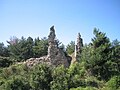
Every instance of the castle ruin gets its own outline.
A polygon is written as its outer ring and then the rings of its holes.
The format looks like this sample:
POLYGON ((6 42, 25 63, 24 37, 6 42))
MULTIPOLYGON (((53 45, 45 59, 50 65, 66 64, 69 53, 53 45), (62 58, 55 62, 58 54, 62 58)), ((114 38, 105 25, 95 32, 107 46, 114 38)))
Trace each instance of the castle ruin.
POLYGON ((75 45, 75 56, 77 59, 77 55, 81 53, 82 51, 83 43, 83 39, 81 37, 80 33, 78 33, 77 41, 77 45, 75 45))
POLYGON ((64 65, 64 67, 69 67, 71 59, 69 56, 65 56, 65 54, 62 49, 59 48, 57 42, 56 43, 56 38, 54 26, 53 25, 50 29, 50 34, 48 36, 48 46, 49 44, 48 48, 48 52, 47 56, 45 56, 38 58, 31 58, 26 61, 26 65, 29 67, 31 67, 37 64, 42 63, 48 64, 54 66, 64 65))
POLYGON ((77 41, 77 45, 75 45, 75 56, 69 57, 71 56, 66 56, 62 49, 59 48, 58 45, 56 38, 56 36, 54 27, 53 25, 50 29, 50 34, 48 36, 48 46, 49 44, 48 49, 48 54, 45 56, 38 58, 31 58, 26 61, 25 64, 29 67, 35 66, 37 64, 42 63, 50 65, 55 66, 63 65, 65 67, 69 67, 71 63, 73 63, 77 61, 78 56, 81 52, 81 48, 83 47, 83 41, 81 37, 80 33, 78 33, 77 41))
POLYGON ((65 67, 69 67, 69 62, 67 56, 65 56, 64 52, 59 48, 55 39, 56 37, 54 27, 53 25, 50 29, 50 33, 48 37, 48 45, 49 43, 48 52, 47 59, 49 60, 52 65, 56 66, 60 65, 64 65, 65 67))

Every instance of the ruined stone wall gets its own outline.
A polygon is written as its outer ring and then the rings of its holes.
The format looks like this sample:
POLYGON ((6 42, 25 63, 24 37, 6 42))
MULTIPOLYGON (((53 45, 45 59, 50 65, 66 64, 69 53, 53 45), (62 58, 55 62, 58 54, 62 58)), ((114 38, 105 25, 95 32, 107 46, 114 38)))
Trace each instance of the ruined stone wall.
POLYGON ((57 45, 57 43, 55 39, 56 38, 55 35, 56 37, 54 27, 53 25, 50 29, 50 35, 48 37, 48 41, 49 45, 48 50, 48 56, 47 57, 50 61, 52 65, 56 66, 60 65, 64 65, 66 67, 70 66, 69 65, 68 60, 64 53, 57 45))
POLYGON ((76 49, 77 53, 81 53, 81 49, 83 46, 83 41, 81 37, 80 33, 78 33, 77 42, 77 44, 76 49))
POLYGON ((72 56, 72 59, 71 64, 76 63, 74 62, 78 62, 76 61, 80 58, 79 55, 81 54, 83 45, 83 39, 81 37, 80 33, 78 33, 77 40, 77 42, 75 46, 75 50, 74 53, 70 56, 72 56))
POLYGON ((48 45, 49 43, 48 50, 48 54, 49 55, 38 58, 31 58, 26 61, 26 65, 29 67, 33 66, 40 63, 46 63, 50 65, 55 66, 64 65, 64 67, 69 67, 71 59, 71 58, 67 56, 66 57, 64 53, 58 46, 55 38, 56 38, 54 26, 53 25, 50 29, 50 34, 48 36, 48 45))

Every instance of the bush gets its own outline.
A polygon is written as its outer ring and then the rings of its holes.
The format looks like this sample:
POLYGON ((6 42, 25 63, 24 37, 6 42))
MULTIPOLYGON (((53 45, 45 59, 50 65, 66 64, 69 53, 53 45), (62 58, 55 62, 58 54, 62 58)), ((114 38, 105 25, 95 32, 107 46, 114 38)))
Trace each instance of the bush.
POLYGON ((91 87, 84 87, 86 88, 82 87, 77 87, 79 88, 72 88, 69 90, 99 90, 97 88, 91 87))
POLYGON ((30 90, 31 87, 29 83, 26 79, 27 78, 23 78, 20 76, 16 76, 14 77, 10 80, 9 80, 3 84, 0 88, 2 89, 0 90, 30 90))
POLYGON ((9 57, 0 57, 0 67, 9 67, 12 63, 12 62, 9 57))
POLYGON ((120 88, 120 76, 115 76, 111 78, 106 84, 109 89, 110 90, 118 90, 116 89, 120 88))
POLYGON ((48 66, 43 64, 44 65, 41 64, 39 65, 38 65, 31 70, 30 78, 30 82, 33 89, 34 90, 50 90, 50 83, 52 80, 51 74, 51 70, 49 66, 48 68, 48 66))
POLYGON ((67 69, 62 66, 58 66, 60 67, 53 68, 52 75, 53 81, 50 82, 51 88, 51 90, 68 90, 68 80, 67 69))

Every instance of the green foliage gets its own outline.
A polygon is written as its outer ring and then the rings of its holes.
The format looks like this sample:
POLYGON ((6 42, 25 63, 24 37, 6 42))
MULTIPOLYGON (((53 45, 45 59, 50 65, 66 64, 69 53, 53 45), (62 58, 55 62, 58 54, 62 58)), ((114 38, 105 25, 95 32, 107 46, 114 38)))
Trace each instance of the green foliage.
POLYGON ((116 76, 112 77, 106 84, 107 84, 107 88, 108 86, 111 90, 114 89, 115 90, 119 88, 120 86, 120 76, 116 76))
POLYGON ((24 65, 13 65, 7 68, 4 68, 2 71, 2 73, 0 73, 0 79, 1 81, 0 90, 30 90, 31 87, 29 83, 28 76, 29 78, 28 72, 27 74, 25 68, 24 70, 24 65))
POLYGON ((53 81, 49 84, 51 84, 51 90, 68 90, 68 78, 67 71, 63 66, 59 66, 61 67, 54 68, 52 72, 53 72, 52 75, 53 81))
POLYGON ((44 37, 43 39, 39 40, 39 38, 35 39, 35 43, 34 41, 35 45, 33 47, 33 57, 38 57, 42 56, 47 55, 48 45, 48 40, 44 37))
POLYGON ((72 41, 66 46, 66 51, 68 54, 72 54, 74 52, 75 48, 75 43, 76 42, 72 41))
POLYGON ((69 90, 99 90, 97 88, 91 87, 84 87, 86 88, 82 87, 78 87, 76 88, 72 88, 69 90))
POLYGON ((114 76, 104 85, 106 86, 101 89, 103 90, 119 90, 120 88, 120 76, 114 76))
POLYGON ((9 41, 10 46, 9 44, 8 48, 10 52, 10 55, 14 62, 15 61, 19 61, 19 62, 27 59, 31 57, 33 57, 33 53, 32 49, 33 43, 33 39, 30 37, 27 38, 27 41, 23 36, 21 39, 17 39, 15 38, 14 42, 15 40, 14 44, 13 41, 9 41))
POLYGON ((63 66, 56 67, 52 67, 45 64, 36 65, 36 66, 30 69, 26 67, 27 66, 21 64, 17 65, 13 65, 7 68, 0 70, 0 90, 102 90, 110 90, 110 88, 116 88, 113 90, 117 90, 119 88, 120 80, 120 76, 116 76, 112 78, 105 84, 105 82, 99 81, 96 77, 92 76, 88 76, 88 74, 85 69, 84 64, 85 63, 75 63, 68 68, 64 68, 63 66))
POLYGON ((15 38, 8 42, 10 45, 9 44, 8 49, 10 53, 10 58, 15 62, 25 61, 26 60, 32 57, 36 57, 34 58, 42 56, 47 55, 48 44, 48 40, 45 38, 44 38, 40 40, 38 39, 40 38, 35 39, 35 41, 32 41, 34 40, 30 37, 29 36, 26 40, 23 36, 21 39, 15 38))
POLYGON ((90 46, 88 47, 91 49, 88 55, 89 55, 89 60, 87 60, 87 68, 89 68, 92 75, 93 75, 99 78, 100 79, 104 79, 106 80, 110 78, 111 76, 110 68, 109 64, 110 60, 110 45, 111 45, 109 40, 105 35, 105 33, 103 33, 96 29, 94 29, 94 34, 95 36, 92 40, 92 42, 90 46))
POLYGON ((84 87, 87 86, 87 82, 85 80, 86 76, 85 78, 85 72, 86 74, 85 69, 83 61, 82 63, 77 63, 77 62, 73 64, 72 64, 68 70, 69 79, 68 83, 69 81, 69 89, 72 88, 76 88, 82 86, 80 87, 84 87))
POLYGON ((4 57, 8 57, 9 56, 9 52, 7 47, 5 47, 3 43, 0 43, 0 56, 4 57))
POLYGON ((111 59, 110 67, 111 65, 111 72, 113 72, 113 75, 120 74, 120 42, 118 40, 114 40, 112 43, 111 51, 110 55, 111 59))
MULTIPOLYGON (((50 65, 42 64, 34 66, 36 67, 29 68, 24 64, 20 61, 24 61, 29 58, 34 57, 34 58, 42 56, 47 55, 48 44, 48 40, 47 38, 43 38, 41 39, 37 38, 34 40, 30 37, 29 36, 26 40, 23 36, 21 39, 14 37, 10 39, 8 47, 5 47, 3 43, 0 43, 0 90, 119 90, 120 88, 120 42, 117 40, 112 41, 114 42, 110 42, 108 37, 106 35, 95 28, 94 31, 94 38, 93 38, 91 43, 87 45, 87 44, 82 47, 82 52, 77 56, 79 56, 77 62, 73 64, 71 64, 69 68, 65 68, 62 66, 54 67, 50 65)), ((75 42, 71 41, 67 46, 66 51, 64 45, 59 45, 61 44, 58 39, 57 41, 58 47, 62 49, 65 53, 66 56, 73 53, 74 51, 75 46, 75 42)))
POLYGON ((3 84, 1 88, 3 89, 1 90, 30 90, 31 87, 30 86, 28 81, 26 81, 26 78, 23 78, 19 76, 16 76, 14 77, 10 80, 9 80, 3 84))
POLYGON ((82 47, 82 53, 78 56, 80 56, 79 60, 80 64, 82 62, 86 62, 85 65, 86 68, 90 66, 91 64, 90 65, 91 60, 91 56, 93 51, 93 47, 92 49, 91 45, 84 45, 83 49, 82 47))
POLYGON ((31 71, 30 79, 31 85, 34 90, 50 90, 50 81, 52 81, 51 70, 47 65, 40 65, 38 66, 33 68, 32 73, 31 71))
POLYGON ((108 81, 112 76, 116 75, 120 75, 120 47, 119 41, 116 40, 112 42, 112 44, 110 43, 109 38, 106 37, 105 33, 103 33, 96 29, 94 29, 94 33, 95 37, 92 39, 92 43, 88 45, 85 45, 82 49, 82 53, 79 55, 81 56, 79 60, 81 62, 79 63, 84 62, 84 65, 87 72, 90 77, 92 75, 98 78, 99 80, 103 80, 108 81))
POLYGON ((8 67, 13 63, 10 59, 9 57, 1 57, 0 55, 0 67, 8 67))

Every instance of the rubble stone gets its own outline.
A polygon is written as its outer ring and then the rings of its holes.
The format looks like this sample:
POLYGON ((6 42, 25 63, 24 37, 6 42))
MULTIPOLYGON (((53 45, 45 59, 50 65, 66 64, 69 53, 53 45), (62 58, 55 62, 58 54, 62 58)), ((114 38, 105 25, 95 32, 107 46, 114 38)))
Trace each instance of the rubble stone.
POLYGON ((26 61, 26 65, 29 67, 31 67, 35 65, 40 63, 44 63, 54 66, 64 65, 64 67, 69 67, 71 59, 71 57, 67 56, 65 56, 65 54, 62 49, 61 50, 58 46, 55 38, 56 38, 54 26, 53 25, 50 29, 50 34, 48 36, 48 45, 49 43, 48 50, 48 54, 49 55, 38 58, 31 58, 26 61))

